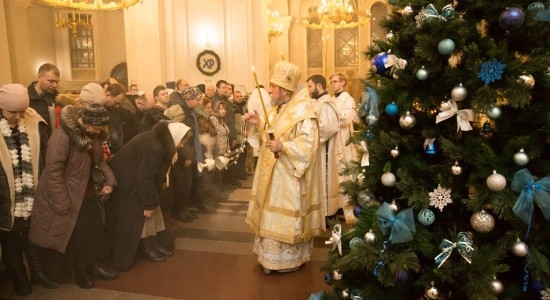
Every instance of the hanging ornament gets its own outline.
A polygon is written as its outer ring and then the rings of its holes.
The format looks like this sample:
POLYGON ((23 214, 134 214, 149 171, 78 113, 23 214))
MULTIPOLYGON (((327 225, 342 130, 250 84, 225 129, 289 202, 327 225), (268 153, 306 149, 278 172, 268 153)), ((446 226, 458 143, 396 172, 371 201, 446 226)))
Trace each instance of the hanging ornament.
POLYGON ((496 59, 492 59, 482 63, 480 71, 478 73, 477 77, 483 81, 487 85, 491 83, 502 79, 502 75, 506 66, 507 65, 496 59))
POLYGON ((403 10, 403 15, 409 15, 413 13, 413 10, 411 6, 409 5, 407 6, 405 6, 403 10))
POLYGON ((436 105, 432 106, 427 110, 427 113, 428 117, 432 117, 436 116, 439 112, 439 110, 436 105))
POLYGON ((456 176, 461 175, 462 173, 462 168, 458 161, 455 161, 455 162, 451 168, 452 174, 456 176))
POLYGON ((423 66, 419 69, 418 69, 415 75, 415 76, 418 80, 423 81, 427 79, 429 75, 429 71, 423 66))
POLYGON ((527 165, 529 161, 529 157, 528 156, 525 152, 523 148, 521 148, 518 152, 514 154, 513 159, 514 163, 519 166, 523 166, 527 165))
POLYGON ((430 285, 431 286, 427 286, 425 289, 424 299, 431 300, 438 299, 439 297, 439 291, 435 286, 433 280, 430 285))
POLYGON ((501 115, 501 110, 498 106, 492 105, 487 111, 487 117, 494 120, 499 118, 501 115))
POLYGON ((342 274, 338 271, 340 270, 334 270, 332 273, 332 278, 337 281, 342 279, 342 274))
POLYGON ((390 172, 385 172, 381 177, 381 181, 384 186, 390 187, 394 186, 396 182, 396 178, 394 174, 390 172))
POLYGON ((502 191, 506 186, 506 181, 505 177, 500 174, 498 174, 496 170, 493 170, 493 174, 488 177, 486 181, 486 183, 489 189, 496 192, 502 191))
POLYGON ((465 109, 459 110, 458 105, 455 100, 452 99, 447 102, 449 106, 449 110, 443 110, 437 115, 436 120, 436 125, 440 122, 444 121, 456 115, 457 129, 457 133, 462 130, 463 131, 469 131, 473 130, 473 129, 470 123, 475 120, 475 115, 472 109, 465 109))
POLYGON ((445 55, 449 55, 453 53, 455 49, 455 42, 451 39, 447 38, 442 40, 438 43, 438 50, 440 54, 445 55))
POLYGON ((400 282, 405 282, 409 278, 409 274, 407 270, 405 269, 400 269, 395 272, 395 279, 400 282))
POLYGON ((359 143, 360 147, 361 152, 362 150, 361 161, 361 166, 364 167, 368 166, 370 165, 369 156, 368 146, 367 141, 364 141, 364 140, 359 143))
POLYGON ((385 111, 388 116, 393 116, 397 115, 398 111, 398 106, 394 103, 396 102, 392 102, 385 106, 385 111))
POLYGON ((386 40, 390 40, 393 39, 394 35, 393 31, 390 30, 386 35, 386 40))
POLYGON ((399 122, 401 128, 405 129, 409 129, 413 128, 416 122, 416 120, 414 116, 409 112, 411 111, 407 111, 405 114, 400 117, 399 122))
POLYGON ((535 80, 533 76, 529 74, 524 74, 519 76, 518 82, 520 82, 527 85, 529 88, 533 88, 535 84, 535 80))
POLYGON ((349 243, 350 248, 353 248, 363 243, 363 240, 357 237, 355 237, 351 239, 349 243))
POLYGON ((353 215, 357 218, 359 218, 362 212, 362 208, 359 206, 355 206, 353 210, 353 215))
POLYGON ((353 289, 350 294, 350 299, 355 300, 363 300, 363 292, 359 289, 353 289))
POLYGON ((435 220, 435 214, 429 209, 423 209, 423 210, 419 212, 418 216, 417 216, 420 223, 427 226, 433 224, 433 223, 435 220))
POLYGON ((333 282, 332 277, 330 273, 326 273, 324 277, 324 280, 327 285, 332 285, 333 282))
POLYGON ((412 103, 412 105, 413 109, 417 112, 422 112, 424 111, 424 107, 423 105, 418 98, 415 98, 412 103))
MULTIPOLYGON (((539 279, 535 279, 530 282, 530 286, 532 290, 539 292, 543 290, 544 288, 544 283, 543 281, 539 279)), ((542 299, 544 299, 543 297, 542 299)))
POLYGON ((465 99, 467 95, 467 91, 465 87, 464 88, 461 82, 459 85, 459 86, 454 87, 451 92, 451 99, 455 100, 456 101, 461 101, 465 99))
POLYGON ((446 100, 443 100, 440 105, 440 111, 443 112, 451 110, 451 108, 450 101, 446 100))
POLYGON ((362 184, 365 178, 365 175, 363 173, 359 173, 361 174, 357 175, 357 179, 356 177, 358 183, 361 184, 362 184))
POLYGON ((424 144, 424 150, 426 154, 431 155, 436 155, 438 151, 435 145, 435 138, 426 138, 424 144))
POLYGON ((395 212, 393 213, 398 212, 396 211, 400 208, 399 207, 396 202, 395 200, 391 200, 393 201, 388 205, 391 211, 395 212))
POLYGON ((482 211, 475 212, 472 216, 470 220, 470 221, 472 228, 478 232, 482 233, 486 233, 491 231, 494 227, 495 223, 495 221, 492 215, 484 210, 480 210, 482 211))
POLYGON ((522 9, 517 7, 509 7, 502 12, 499 17, 499 26, 503 29, 508 30, 512 30, 518 28, 523 24, 525 17, 524 13, 522 9))
POLYGON ((480 135, 485 138, 491 138, 493 134, 493 129, 492 131, 491 124, 487 121, 485 121, 480 131, 480 135))
POLYGON ((376 240, 376 236, 372 229, 368 229, 370 230, 365 234, 364 238, 364 242, 368 244, 371 244, 375 242, 376 240))
POLYGON ((348 289, 344 289, 341 293, 343 299, 348 299, 349 297, 349 291, 348 289))
POLYGON ((395 147, 395 148, 390 151, 390 155, 394 158, 398 157, 400 153, 398 146, 395 147))
POLYGON ((399 77, 396 73, 397 70, 403 69, 407 66, 407 61, 399 58, 395 54, 390 54, 391 50, 387 52, 382 52, 377 54, 373 59, 371 65, 371 71, 378 75, 384 76, 385 77, 397 79, 399 77))
POLYGON ((443 188, 439 183, 438 186, 433 192, 428 193, 430 201, 429 205, 438 208, 439 208, 441 212, 445 206, 452 203, 451 193, 451 189, 443 188))
POLYGON ((497 277, 495 275, 494 278, 492 282, 491 283, 491 289, 493 293, 493 294, 498 295, 502 293, 504 289, 502 282, 495 278, 497 277))
POLYGON ((486 37, 488 34, 488 27, 489 23, 486 20, 482 19, 476 25, 477 30, 481 37, 486 37))
POLYGON ((528 248, 527 244, 522 241, 518 238, 516 242, 512 245, 512 249, 511 250, 513 254, 519 257, 526 257, 524 256, 528 255, 528 248))
POLYGON ((460 64, 461 64, 463 59, 463 55, 464 55, 462 51, 456 51, 451 54, 448 59, 448 64, 450 67, 454 69, 455 68, 460 64))
POLYGON ((360 206, 364 208, 371 207, 377 204, 377 202, 375 198, 375 196, 368 188, 367 190, 361 191, 358 193, 357 200, 360 206))

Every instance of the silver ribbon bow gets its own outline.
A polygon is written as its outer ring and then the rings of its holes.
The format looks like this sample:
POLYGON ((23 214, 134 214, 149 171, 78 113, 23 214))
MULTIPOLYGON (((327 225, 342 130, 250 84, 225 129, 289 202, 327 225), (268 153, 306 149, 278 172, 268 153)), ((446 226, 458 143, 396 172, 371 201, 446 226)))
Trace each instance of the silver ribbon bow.
POLYGON ((455 115, 457 116, 457 132, 460 130, 464 131, 468 131, 473 130, 472 126, 471 126, 470 122, 474 121, 474 114, 473 110, 469 109, 458 110, 458 107, 456 101, 451 99, 448 103, 450 109, 440 112, 436 117, 436 124, 452 117, 455 115))
POLYGON ((338 251, 341 256, 342 254, 341 234, 341 224, 337 224, 334 227, 333 231, 332 229, 332 237, 327 241, 325 241, 325 244, 331 244, 333 245, 331 251, 335 250, 336 248, 337 247, 338 247, 338 251))

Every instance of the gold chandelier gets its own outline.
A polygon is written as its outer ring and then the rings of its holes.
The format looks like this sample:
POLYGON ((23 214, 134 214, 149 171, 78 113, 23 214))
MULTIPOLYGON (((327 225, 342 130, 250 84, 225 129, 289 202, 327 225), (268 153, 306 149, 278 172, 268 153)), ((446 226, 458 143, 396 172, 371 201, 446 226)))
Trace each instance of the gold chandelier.
POLYGON ((300 19, 300 24, 308 28, 317 29, 329 29, 352 28, 359 26, 368 24, 370 22, 371 16, 370 12, 366 9, 362 9, 360 4, 358 9, 357 1, 363 1, 361 0, 309 0, 305 1, 303 0, 302 3, 303 12, 300 19))
POLYGON ((277 11, 273 11, 269 10, 268 13, 268 40, 270 41, 274 38, 281 36, 283 33, 283 26, 282 24, 278 22, 279 12, 277 11))
POLYGON ((104 0, 39 0, 39 2, 55 7, 82 10, 88 10, 105 11, 121 9, 134 5, 142 0, 106 0, 104 4, 104 0))

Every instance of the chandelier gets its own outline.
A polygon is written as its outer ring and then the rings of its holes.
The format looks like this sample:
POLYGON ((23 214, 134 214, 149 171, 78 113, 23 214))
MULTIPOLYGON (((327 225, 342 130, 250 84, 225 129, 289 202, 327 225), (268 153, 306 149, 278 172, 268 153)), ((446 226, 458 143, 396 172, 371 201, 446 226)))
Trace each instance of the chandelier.
POLYGON ((104 4, 103 0, 38 0, 38 1, 53 7, 65 8, 81 10, 86 10, 105 11, 121 9, 134 5, 142 0, 106 0, 104 4))
POLYGON ((308 28, 317 29, 329 29, 352 28, 359 26, 368 24, 370 22, 371 16, 370 12, 365 9, 358 9, 357 1, 362 1, 360 0, 309 0, 307 1, 302 1, 303 14, 301 12, 300 24, 308 28))
POLYGON ((85 18, 81 18, 81 15, 75 13, 75 9, 72 9, 71 17, 64 18, 60 16, 56 13, 55 16, 55 23, 56 27, 65 28, 69 28, 74 38, 76 39, 79 28, 92 29, 94 25, 90 21, 87 14, 85 18))
POLYGON ((274 38, 281 36, 283 33, 283 25, 280 23, 278 23, 279 12, 277 11, 273 11, 269 10, 268 13, 268 40, 270 41, 274 38))

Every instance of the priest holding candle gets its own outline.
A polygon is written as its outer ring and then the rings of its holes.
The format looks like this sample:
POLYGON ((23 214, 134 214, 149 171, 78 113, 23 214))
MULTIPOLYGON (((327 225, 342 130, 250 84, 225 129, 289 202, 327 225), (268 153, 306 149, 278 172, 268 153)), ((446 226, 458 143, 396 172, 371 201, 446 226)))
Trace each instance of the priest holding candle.
MULTIPOLYGON (((262 145, 256 169, 246 221, 252 228, 256 235, 253 251, 258 255, 258 261, 266 274, 276 271, 281 273, 297 271, 301 265, 310 260, 314 236, 320 234, 322 229, 321 222, 323 217, 320 209, 321 192, 319 176, 320 172, 320 164, 316 159, 319 140, 317 119, 311 104, 307 88, 296 93, 297 84, 301 76, 301 70, 295 65, 286 61, 279 61, 274 67, 274 73, 270 80, 269 89, 271 109, 262 116, 256 111, 247 113, 245 117, 250 124, 254 124, 259 132, 262 145)), ((253 73, 258 87, 256 74, 253 73)))

